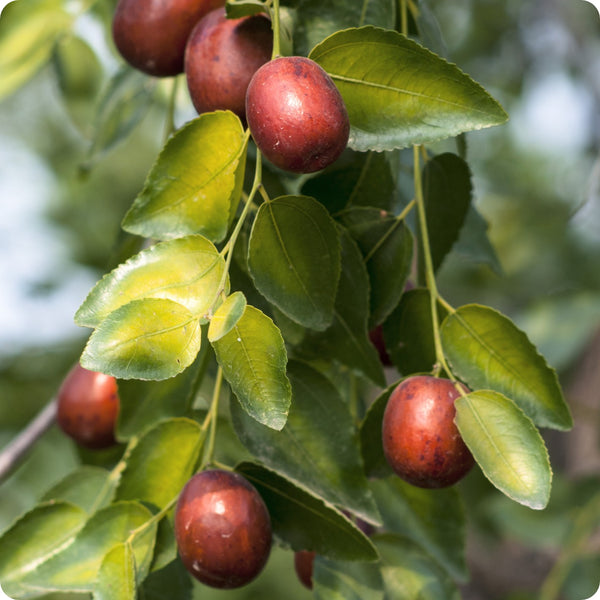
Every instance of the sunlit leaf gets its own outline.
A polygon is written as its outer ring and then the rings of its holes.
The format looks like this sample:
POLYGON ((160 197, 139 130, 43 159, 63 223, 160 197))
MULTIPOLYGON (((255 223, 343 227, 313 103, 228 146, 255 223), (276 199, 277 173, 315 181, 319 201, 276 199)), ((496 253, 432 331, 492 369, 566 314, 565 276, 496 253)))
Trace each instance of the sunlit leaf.
POLYGON ((166 379, 179 373, 192 363, 199 351, 201 342, 200 324, 186 307, 167 299, 148 298, 141 300, 134 300, 112 312, 93 333, 88 342, 81 359, 81 365, 90 370, 99 371, 124 379, 135 378, 153 380, 166 379))
POLYGON ((486 477, 500 490, 515 501, 535 509, 542 509, 547 505, 550 493, 552 474, 545 444, 534 424, 515 403, 501 394, 493 391, 481 390, 455 400, 456 414, 456 423, 461 435, 486 477))
POLYGON ((286 421, 291 399, 291 387, 286 374, 287 355, 281 334, 270 318, 254 307, 247 305, 243 315, 232 330, 213 344, 216 356, 225 377, 246 412, 260 423, 277 430, 282 429, 286 421))
POLYGON ((249 245, 248 266, 257 288, 265 297, 289 317, 306 327, 322 330, 331 324, 340 270, 340 251, 336 226, 325 208, 313 198, 302 196, 283 196, 272 201, 263 203, 260 207, 253 226, 249 245))
POLYGON ((237 116, 230 111, 218 111, 204 114, 186 124, 169 139, 148 176, 144 188, 123 220, 123 228, 132 233, 158 239, 167 239, 195 233, 199 233, 216 242, 223 240, 236 211, 240 199, 245 163, 245 150, 248 139, 237 116))
POLYGON ((131 545, 127 543, 123 543, 115 546, 107 553, 103 560, 98 573, 98 577, 93 596, 94 600, 136 600, 135 564, 134 557, 131 545))
POLYGON ((357 29, 349 29, 335 33, 314 48, 309 55, 326 70, 339 88, 348 110, 351 128, 349 146, 357 150, 389 150, 451 137, 460 133, 500 124, 506 121, 507 115, 494 99, 478 84, 456 67, 412 40, 394 31, 367 26, 357 29))
POLYGON ((560 387, 556 373, 546 362, 523 332, 516 327, 512 321, 500 313, 488 307, 473 304, 463 306, 447 316, 441 328, 443 349, 453 371, 472 389, 492 389, 515 401, 537 425, 564 430, 572 427, 572 419, 560 387))
POLYGON ((358 436, 349 411, 335 387, 326 377, 308 364, 297 361, 290 361, 287 372, 292 386, 292 402, 286 425, 281 431, 275 431, 260 424, 250 417, 236 404, 231 405, 232 420, 237 434, 251 453, 271 468, 331 503, 342 506, 367 521, 379 523, 379 516, 368 486, 358 448, 358 436))
POLYGON ((208 330, 208 338, 210 342, 215 342, 231 331, 231 330, 237 323, 243 314, 247 305, 245 295, 241 292, 237 291, 230 295, 225 300, 214 313, 210 320, 210 324, 208 330))
POLYGON ((76 323, 83 326, 96 327, 114 310, 132 301, 147 298, 160 298, 172 300, 187 308, 196 317, 202 319, 213 305, 224 282, 225 261, 211 242, 202 236, 193 235, 156 244, 140 252, 103 277, 94 287, 75 315, 76 323))

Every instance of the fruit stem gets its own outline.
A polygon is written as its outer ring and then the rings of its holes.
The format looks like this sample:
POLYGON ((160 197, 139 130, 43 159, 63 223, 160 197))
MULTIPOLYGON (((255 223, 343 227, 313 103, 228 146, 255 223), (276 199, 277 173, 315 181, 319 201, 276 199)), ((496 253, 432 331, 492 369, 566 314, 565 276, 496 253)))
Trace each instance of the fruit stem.
POLYGON ((440 369, 443 369, 452 380, 456 381, 447 364, 444 356, 441 342, 437 304, 439 297, 434 271, 428 232, 425 205, 422 184, 420 164, 420 153, 421 147, 418 145, 414 145, 413 150, 415 201, 416 200, 419 223, 419 229, 421 234, 422 248, 425 267, 425 272, 426 284, 430 294, 431 312, 435 352, 437 364, 434 368, 434 375, 439 375, 440 369))
POLYGON ((176 99, 178 88, 178 77, 173 77, 172 80, 171 92, 169 97, 169 101, 167 109, 167 116, 165 124, 164 139, 165 142, 176 129, 175 124, 175 113, 176 99))
POLYGON ((400 23, 401 29, 401 33, 406 36, 408 36, 408 15, 407 0, 400 0, 400 15, 401 19, 400 23))
POLYGON ((212 462, 214 452, 217 426, 219 401, 223 377, 222 369, 219 365, 215 380, 210 408, 202 426, 203 432, 209 425, 210 427, 206 449, 204 453, 203 465, 209 464, 212 462))
POLYGON ((281 55, 280 30, 280 13, 279 0, 273 0, 272 8, 271 12, 272 16, 273 44, 272 55, 271 59, 275 59, 281 55))

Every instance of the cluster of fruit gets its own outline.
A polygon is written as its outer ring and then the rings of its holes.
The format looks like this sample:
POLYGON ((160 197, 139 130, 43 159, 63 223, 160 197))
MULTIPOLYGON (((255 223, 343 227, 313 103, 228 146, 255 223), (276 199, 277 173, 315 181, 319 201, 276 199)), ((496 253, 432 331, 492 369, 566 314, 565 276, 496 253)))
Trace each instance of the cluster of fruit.
POLYGON ((328 74, 315 61, 298 56, 272 58, 273 38, 270 19, 264 13, 233 19, 227 18, 223 0, 152 2, 145 0, 119 0, 113 20, 113 36, 117 49, 132 66, 150 75, 162 77, 185 73, 191 99, 198 113, 220 110, 231 110, 247 125, 258 148, 277 167, 291 172, 308 173, 322 169, 336 160, 348 144, 349 118, 342 97, 328 74))

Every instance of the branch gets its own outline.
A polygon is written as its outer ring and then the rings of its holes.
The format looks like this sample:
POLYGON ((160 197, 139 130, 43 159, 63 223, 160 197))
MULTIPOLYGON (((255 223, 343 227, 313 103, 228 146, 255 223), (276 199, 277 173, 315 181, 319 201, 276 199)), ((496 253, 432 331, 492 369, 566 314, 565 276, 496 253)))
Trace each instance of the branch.
POLYGON ((0 483, 4 481, 32 448, 39 438, 54 424, 56 415, 56 402, 53 398, 38 414, 0 453, 0 483))

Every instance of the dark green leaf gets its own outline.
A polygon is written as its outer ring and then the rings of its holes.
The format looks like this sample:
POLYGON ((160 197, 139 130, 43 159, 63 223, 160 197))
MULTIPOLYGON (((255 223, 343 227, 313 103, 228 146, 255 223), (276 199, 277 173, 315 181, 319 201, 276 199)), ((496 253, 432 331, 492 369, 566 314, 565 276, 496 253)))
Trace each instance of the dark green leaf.
POLYGON ((166 239, 198 233, 216 242, 223 240, 234 217, 241 195, 245 164, 245 152, 248 139, 237 116, 227 110, 204 114, 188 123, 174 134, 166 144, 149 174, 143 189, 126 215, 122 225, 125 230, 146 237, 166 239))
POLYGON ((364 207, 348 210, 339 215, 340 220, 348 230, 357 243, 362 253, 368 271, 371 291, 370 298, 371 313, 369 329, 383 322, 397 305, 403 292, 411 268, 413 249, 413 236, 403 221, 392 215, 376 209, 364 207))
POLYGON ((349 146, 357 150, 390 150, 433 141, 454 136, 460 133, 500 124, 507 120, 507 114, 484 89, 456 67, 413 41, 396 32, 372 27, 364 27, 337 32, 311 50, 310 57, 326 70, 339 88, 348 110, 351 128, 349 146))
POLYGON ((235 469, 255 486, 267 505, 271 519, 274 535, 295 551, 310 550, 336 560, 361 561, 377 560, 377 554, 373 545, 361 530, 349 519, 327 502, 303 489, 274 471, 253 463, 242 463, 235 469))
POLYGON ((172 300, 187 308, 195 318, 205 318, 217 299, 226 281, 225 270, 225 261, 210 241, 198 234, 157 244, 137 254, 103 277, 94 287, 75 315, 77 325, 96 327, 112 312, 131 301, 149 298, 159 298, 172 300))
POLYGON ((384 595, 383 586, 379 565, 371 563, 364 563, 333 561, 321 556, 315 556, 313 571, 313 596, 318 600, 383 600, 384 595))
POLYGON ((94 600, 136 600, 137 596, 136 591, 136 571, 134 557, 132 548, 129 543, 123 543, 115 546, 108 552, 104 558, 100 567, 94 593, 94 600))
POLYGON ((537 425, 564 430, 572 427, 572 419, 554 370, 550 368, 524 333, 517 328, 507 317, 488 307, 473 304, 461 307, 446 317, 441 330, 443 349, 452 369, 472 390, 481 389, 494 390, 514 400, 537 425))
POLYGON ((252 306, 247 305, 244 313, 232 330, 213 344, 216 356, 225 377, 244 409, 255 419, 268 427, 279 430, 285 425, 291 398, 291 387, 286 375, 287 354, 281 334, 270 318, 252 306))
POLYGON ((200 349, 201 339, 201 331, 199 322, 186 307, 167 299, 149 298, 130 302, 111 313, 94 332, 88 342, 81 359, 81 365, 90 370, 99 371, 124 379, 133 378, 159 380, 169 378, 181 372, 194 361, 200 349))
POLYGON ((469 577, 465 560, 466 526, 464 508, 456 487, 434 490, 418 488, 394 476, 385 480, 373 482, 372 486, 384 521, 384 528, 387 532, 399 534, 414 541, 432 556, 448 573, 453 579, 464 581, 469 577))
POLYGON ((331 324, 340 269, 340 251, 336 226, 325 208, 313 198, 302 196, 284 196, 261 205, 253 225, 249 243, 248 266, 257 288, 265 297, 289 317, 306 327, 322 330, 331 324))
MULTIPOLYGON (((424 198, 427 217, 427 227, 434 270, 438 269, 458 238, 471 203, 472 192, 471 173, 468 164, 455 154, 447 153, 436 156, 427 162, 422 174, 424 198)), ((422 271, 424 267, 421 259, 419 267, 422 271)))
POLYGON ((297 361, 289 361, 287 373, 292 386, 292 402, 286 425, 281 431, 275 431, 260 424, 251 418, 234 402, 231 406, 232 420, 237 434, 250 452, 267 465, 304 488, 308 489, 330 503, 343 507, 370 522, 379 523, 379 517, 364 473, 362 461, 358 449, 358 436, 348 409, 333 384, 323 375, 307 364, 297 361))
POLYGON ((335 305, 333 324, 322 333, 308 331, 302 344, 302 351, 321 359, 326 358, 337 360, 344 365, 361 372, 378 385, 385 386, 385 378, 378 354, 368 337, 369 293, 369 279, 359 248, 346 231, 342 231, 340 238, 342 251, 342 268, 335 305))
POLYGON ((143 582, 143 596, 144 600, 190 600, 192 593, 192 582, 187 571, 180 560, 176 559, 163 568, 150 574, 143 582))
POLYGON ((543 509, 547 505, 550 494, 552 474, 547 450, 543 440, 534 424, 515 403, 501 394, 493 391, 481 390, 455 400, 456 412, 456 423, 462 437, 485 475, 493 484, 510 498, 533 509, 543 509))
POLYGON ((197 422, 184 418, 175 418, 160 423, 145 434, 131 450, 116 493, 117 500, 137 500, 151 504, 160 509, 164 507, 177 496, 194 471, 204 439, 204 434, 197 422))

